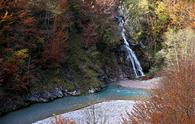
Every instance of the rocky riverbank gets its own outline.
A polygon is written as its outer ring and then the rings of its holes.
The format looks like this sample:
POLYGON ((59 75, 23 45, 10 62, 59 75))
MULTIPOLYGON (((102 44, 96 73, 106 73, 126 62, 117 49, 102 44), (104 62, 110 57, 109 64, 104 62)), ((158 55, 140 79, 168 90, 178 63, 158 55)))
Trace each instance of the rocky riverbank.
MULTIPOLYGON (((60 116, 66 119, 73 120, 78 124, 84 124, 96 122, 96 124, 102 124, 102 122, 105 124, 121 124, 122 117, 126 117, 127 116, 126 112, 130 112, 133 108, 133 106, 135 103, 135 101, 129 100, 114 100, 112 101, 104 102, 93 105, 85 108, 70 112, 62 114, 60 116)), ((51 117, 34 123, 32 124, 52 124, 52 122, 54 119, 55 118, 51 117)))
MULTIPOLYGON (((102 124, 100 123, 104 122, 104 124, 121 124, 121 121, 122 117, 126 117, 127 116, 126 112, 128 112, 132 111, 133 107, 133 106, 136 102, 137 101, 127 100, 115 100, 111 101, 105 102, 100 103, 84 108, 74 111, 66 113, 57 116, 63 117, 65 119, 70 120, 74 120, 76 123, 81 124, 87 124, 88 122, 93 123, 91 122, 95 122, 98 124, 102 124)), ((152 79, 146 80, 122 80, 118 82, 118 86, 119 85, 123 87, 133 88, 150 89, 148 90, 158 88, 160 81, 163 78, 159 77, 157 77, 152 79)), ((34 124, 52 124, 52 121, 54 121, 54 117, 51 117, 46 119, 33 123, 34 124)))
MULTIPOLYGON (((68 90, 63 87, 58 87, 48 90, 39 91, 35 91, 26 95, 18 96, 20 95, 14 95, 8 94, 10 95, 3 94, 5 95, 0 96, 0 115, 1 116, 6 113, 12 111, 17 110, 24 107, 28 106, 34 103, 39 103, 48 102, 58 98, 60 98, 68 96, 76 96, 81 94, 79 90, 68 91, 68 90)), ((95 89, 91 89, 87 92, 90 93, 98 92, 102 89, 100 88, 93 88, 95 89)))
MULTIPOLYGON (((61 86, 48 90, 39 91, 35 91, 26 95, 21 96, 11 95, 4 95, 0 97, 0 116, 8 112, 20 109, 21 108, 28 106, 34 103, 47 102, 51 101, 58 98, 69 96, 74 96, 79 95, 81 94, 79 90, 68 91, 68 90, 63 87, 59 87, 61 86)), ((152 89, 157 88, 160 80, 162 78, 157 77, 149 80, 122 80, 118 82, 118 86, 119 85, 123 87, 133 88, 152 89)), ((88 93, 92 93, 97 92, 101 90, 100 88, 89 89, 88 93)))

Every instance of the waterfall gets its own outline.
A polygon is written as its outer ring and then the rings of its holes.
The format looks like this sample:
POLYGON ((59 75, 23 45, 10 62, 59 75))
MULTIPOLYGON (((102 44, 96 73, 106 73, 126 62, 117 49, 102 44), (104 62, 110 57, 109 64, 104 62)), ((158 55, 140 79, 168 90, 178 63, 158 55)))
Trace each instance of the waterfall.
POLYGON ((141 66, 139 61, 136 56, 133 50, 131 49, 129 44, 128 41, 126 34, 127 31, 125 29, 125 17, 122 15, 124 15, 121 9, 119 11, 120 15, 117 17, 119 24, 119 26, 122 38, 123 38, 123 44, 124 42, 123 46, 126 56, 126 61, 131 63, 133 70, 134 73, 136 78, 141 77, 139 76, 144 76, 144 74, 141 66))

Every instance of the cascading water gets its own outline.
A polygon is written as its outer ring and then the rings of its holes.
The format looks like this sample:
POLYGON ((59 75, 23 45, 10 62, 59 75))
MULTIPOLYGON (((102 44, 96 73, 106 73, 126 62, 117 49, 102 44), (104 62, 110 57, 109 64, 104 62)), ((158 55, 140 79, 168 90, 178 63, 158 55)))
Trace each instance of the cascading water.
POLYGON ((124 15, 121 9, 120 9, 119 13, 121 14, 117 17, 119 24, 121 35, 123 39, 124 44, 123 46, 126 56, 126 60, 127 62, 131 62, 131 63, 133 70, 134 73, 136 78, 143 76, 144 76, 144 74, 141 66, 139 61, 136 56, 133 50, 131 49, 129 44, 128 41, 126 34, 125 25, 125 17, 122 15, 124 15))

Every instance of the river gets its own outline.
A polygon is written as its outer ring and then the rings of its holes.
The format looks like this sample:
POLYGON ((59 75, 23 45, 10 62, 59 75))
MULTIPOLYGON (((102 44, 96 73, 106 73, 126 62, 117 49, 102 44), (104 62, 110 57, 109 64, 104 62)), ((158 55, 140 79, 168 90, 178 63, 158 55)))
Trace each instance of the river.
POLYGON ((34 104, 25 108, 12 112, 11 112, 0 118, 0 124, 30 124, 39 120, 41 120, 51 116, 54 114, 59 114, 79 109, 80 108, 96 103, 111 100, 122 100, 127 99, 134 100, 138 98, 139 97, 146 97, 150 94, 148 90, 141 89, 135 88, 129 88, 121 87, 117 85, 111 85, 106 88, 101 91, 101 92, 88 95, 80 96, 75 96, 65 97, 46 103, 40 103, 34 104))

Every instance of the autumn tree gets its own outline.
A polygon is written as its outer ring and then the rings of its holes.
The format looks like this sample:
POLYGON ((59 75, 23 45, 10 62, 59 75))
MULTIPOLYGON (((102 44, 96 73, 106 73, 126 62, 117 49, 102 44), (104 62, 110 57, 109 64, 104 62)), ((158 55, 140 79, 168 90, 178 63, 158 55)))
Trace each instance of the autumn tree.
POLYGON ((77 3, 81 4, 79 6, 78 4, 79 11, 80 27, 82 28, 81 35, 82 40, 81 41, 82 45, 86 47, 94 46, 99 40, 103 32, 107 29, 109 30, 111 27, 111 25, 114 27, 113 15, 116 10, 118 4, 118 0, 93 0, 95 1, 88 0, 84 0, 77 3))
POLYGON ((15 0, 7 1, 1 0, 0 3, 0 28, 1 26, 0 33, 0 46, 1 44, 0 52, 0 60, 1 76, 0 74, 1 81, 0 83, 7 89, 14 91, 19 91, 27 88, 27 84, 29 83, 27 73, 29 69, 29 67, 28 69, 29 64, 27 65, 31 50, 35 49, 35 48, 32 44, 36 43, 35 38, 34 38, 37 33, 33 29, 33 25, 34 21, 33 17, 30 16, 28 12, 28 1, 24 0, 15 0), (28 41, 33 41, 29 43, 28 41))
POLYGON ((173 43, 171 50, 169 50, 170 54, 171 54, 167 68, 162 71, 162 79, 159 83, 159 89, 154 90, 150 99, 149 100, 135 105, 133 111, 130 113, 128 118, 124 119, 124 124, 142 124, 146 123, 153 124, 195 124, 195 100, 194 102, 195 94, 195 76, 194 78, 195 70, 195 50, 194 33, 192 30, 191 33, 185 31, 181 31, 174 35, 180 39, 174 38, 167 38, 173 43), (179 40, 181 42, 175 42, 179 40))
POLYGON ((65 53, 65 49, 67 46, 68 35, 68 31, 69 25, 67 12, 69 7, 67 0, 58 0, 55 5, 55 10, 53 10, 53 26, 51 32, 52 32, 50 38, 49 40, 48 38, 48 42, 46 42, 43 53, 43 63, 46 65, 54 65, 55 67, 60 65, 60 61, 61 63, 63 59, 64 61, 65 53))
POLYGON ((178 28, 183 28, 187 26, 190 26, 193 21, 194 21, 193 18, 193 13, 195 12, 194 9, 194 3, 195 1, 193 0, 164 0, 164 5, 165 3, 166 10, 165 10, 168 15, 169 16, 171 21, 170 25, 174 26, 178 28))

